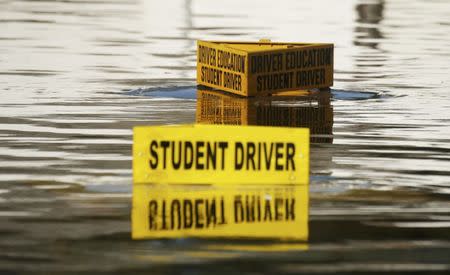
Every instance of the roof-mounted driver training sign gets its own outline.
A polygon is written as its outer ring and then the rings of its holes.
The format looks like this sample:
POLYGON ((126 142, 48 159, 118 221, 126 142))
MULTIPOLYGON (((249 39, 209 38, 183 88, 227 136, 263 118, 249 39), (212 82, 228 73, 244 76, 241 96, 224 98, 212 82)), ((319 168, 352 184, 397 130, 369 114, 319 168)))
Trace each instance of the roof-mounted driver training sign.
POLYGON ((258 42, 237 42, 197 41, 197 83, 206 86, 245 96, 252 96, 272 94, 283 91, 331 87, 333 83, 333 73, 334 45, 325 43, 276 43, 262 40, 258 42))
POLYGON ((192 184, 309 184, 309 128, 299 128, 214 125, 187 125, 183 126, 158 126, 134 127, 133 154, 133 184, 147 183, 192 184))
POLYGON ((138 184, 133 186, 132 239, 157 238, 200 237, 228 237, 269 238, 307 240, 308 234, 308 186, 254 186, 250 187, 226 186, 195 186, 138 184))

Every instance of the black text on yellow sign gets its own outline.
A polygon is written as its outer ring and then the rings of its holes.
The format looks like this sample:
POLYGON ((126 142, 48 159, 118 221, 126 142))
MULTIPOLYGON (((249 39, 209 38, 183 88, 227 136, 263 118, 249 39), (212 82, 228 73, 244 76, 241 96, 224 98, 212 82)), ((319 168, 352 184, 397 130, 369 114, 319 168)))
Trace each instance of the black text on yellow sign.
POLYGON ((190 126, 168 126, 134 127, 133 156, 133 183, 203 184, 308 184, 309 178, 309 129, 297 128, 264 127, 212 125, 194 125, 190 126))
POLYGON ((333 85, 333 70, 334 48, 333 44, 272 43, 248 43, 226 42, 198 41, 197 54, 197 80, 199 84, 246 96, 251 96, 269 94, 285 91, 302 89, 325 88, 333 85))
POLYGON ((307 185, 276 187, 271 186, 261 187, 214 187, 210 186, 200 187, 161 185, 135 184, 133 188, 132 233, 133 239, 154 238, 197 237, 241 237, 274 238, 306 240, 308 236, 308 189, 307 185))

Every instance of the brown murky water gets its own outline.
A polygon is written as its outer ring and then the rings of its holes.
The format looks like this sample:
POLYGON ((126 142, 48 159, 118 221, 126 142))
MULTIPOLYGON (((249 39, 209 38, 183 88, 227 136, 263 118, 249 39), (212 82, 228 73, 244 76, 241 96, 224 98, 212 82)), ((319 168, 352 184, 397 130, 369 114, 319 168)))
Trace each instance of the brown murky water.
MULTIPOLYGON (((450 269, 450 104, 450 3, 446 0, 374 1, 287 1, 278 3, 265 1, 119 1, 18 1, 0 0, 0 274, 87 274, 91 273, 134 274, 205 274, 264 273, 269 274, 316 273, 385 272, 448 273, 450 269), (256 40, 269 37, 274 41, 335 42, 335 85, 325 105, 314 98, 304 100, 301 106, 277 105, 280 110, 297 114, 300 124, 317 129, 311 153, 310 216, 310 239, 307 245, 269 241, 183 239, 154 241, 131 241, 130 236, 131 163, 131 129, 135 125, 192 123, 196 121, 195 44, 196 39, 236 40, 256 40), (331 111, 332 121, 321 119, 331 111)), ((267 118, 270 108, 257 109, 260 119, 267 118)), ((280 125, 281 116, 277 116, 274 125, 280 125)))

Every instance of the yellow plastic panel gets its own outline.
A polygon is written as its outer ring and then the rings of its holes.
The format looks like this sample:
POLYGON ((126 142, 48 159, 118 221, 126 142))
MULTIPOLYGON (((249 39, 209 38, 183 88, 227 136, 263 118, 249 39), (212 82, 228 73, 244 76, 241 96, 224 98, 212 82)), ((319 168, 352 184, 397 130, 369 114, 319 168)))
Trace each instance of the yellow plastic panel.
POLYGON ((262 43, 236 42, 198 41, 197 50, 197 84, 245 96, 253 96, 273 94, 285 91, 319 88, 327 88, 333 85, 334 44, 300 43, 262 43))
POLYGON ((268 127, 246 126, 209 125, 188 125, 184 126, 158 126, 134 127, 133 154, 133 183, 200 184, 309 184, 309 129, 303 128, 268 127))

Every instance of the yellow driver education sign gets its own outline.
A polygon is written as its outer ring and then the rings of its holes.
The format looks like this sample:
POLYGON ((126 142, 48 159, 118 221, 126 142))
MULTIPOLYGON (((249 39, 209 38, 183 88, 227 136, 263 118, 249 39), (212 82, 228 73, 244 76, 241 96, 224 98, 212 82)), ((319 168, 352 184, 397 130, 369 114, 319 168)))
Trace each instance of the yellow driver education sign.
POLYGON ((272 238, 292 240, 308 240, 308 185, 292 186, 239 186, 204 186, 169 185, 135 184, 133 190, 132 229, 132 239, 195 237, 221 237, 272 238))
POLYGON ((285 184, 307 185, 309 181, 309 128, 299 128, 214 125, 187 125, 183 126, 159 126, 135 127, 133 141, 133 184, 147 183, 188 184, 285 184))
POLYGON ((330 88, 333 84, 333 75, 334 45, 326 43, 276 43, 268 41, 250 42, 202 41, 197 42, 197 84, 245 96, 253 96, 273 94, 284 91, 300 90, 318 88, 330 88))

